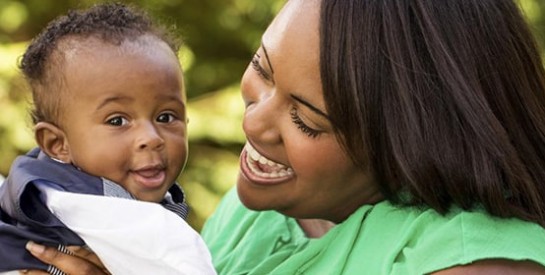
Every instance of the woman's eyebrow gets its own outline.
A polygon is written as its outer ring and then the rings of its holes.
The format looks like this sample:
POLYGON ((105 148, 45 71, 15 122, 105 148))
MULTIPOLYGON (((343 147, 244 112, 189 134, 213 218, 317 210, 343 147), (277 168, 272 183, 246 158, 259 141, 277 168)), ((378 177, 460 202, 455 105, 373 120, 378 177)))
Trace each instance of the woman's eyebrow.
POLYGON ((265 58, 268 64, 271 71, 271 74, 274 75, 274 70, 268 54, 265 46, 263 42, 261 42, 261 46, 265 55, 265 58))
POLYGON ((292 94, 289 95, 295 100, 299 102, 309 108, 310 110, 323 117, 330 121, 331 121, 328 115, 324 112, 307 101, 302 98, 292 94))

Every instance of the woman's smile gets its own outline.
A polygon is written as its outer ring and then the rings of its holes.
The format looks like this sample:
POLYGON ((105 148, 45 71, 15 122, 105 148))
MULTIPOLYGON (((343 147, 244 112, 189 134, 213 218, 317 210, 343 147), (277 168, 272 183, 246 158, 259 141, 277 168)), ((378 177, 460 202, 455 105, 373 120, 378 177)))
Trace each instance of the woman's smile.
POLYGON ((284 182, 291 179, 295 176, 293 169, 282 164, 273 161, 263 156, 258 152, 248 143, 247 143, 241 155, 241 168, 243 175, 251 181, 257 184, 276 184, 284 182))

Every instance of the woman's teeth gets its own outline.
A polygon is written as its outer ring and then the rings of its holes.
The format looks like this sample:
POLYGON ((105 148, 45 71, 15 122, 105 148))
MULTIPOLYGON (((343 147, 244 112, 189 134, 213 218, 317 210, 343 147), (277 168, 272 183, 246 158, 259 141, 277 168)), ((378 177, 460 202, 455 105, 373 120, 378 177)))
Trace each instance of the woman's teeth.
POLYGON ((246 146, 247 156, 246 161, 252 173, 256 174, 258 176, 266 178, 277 178, 289 176, 293 175, 293 169, 282 164, 274 162, 266 158, 261 155, 248 143, 246 146))

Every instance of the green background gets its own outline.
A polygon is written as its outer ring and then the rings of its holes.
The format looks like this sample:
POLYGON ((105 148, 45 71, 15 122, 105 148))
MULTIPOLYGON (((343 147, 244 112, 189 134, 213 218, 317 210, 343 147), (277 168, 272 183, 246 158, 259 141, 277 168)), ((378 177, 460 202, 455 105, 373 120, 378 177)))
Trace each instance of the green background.
MULTIPOLYGON (((180 57, 184 68, 189 105, 189 136, 190 150, 188 163, 179 180, 188 195, 188 200, 192 210, 188 222, 199 231, 206 218, 211 214, 223 194, 235 183, 238 169, 238 155, 244 143, 244 136, 240 126, 244 107, 239 94, 239 80, 253 53, 258 47, 261 35, 270 21, 282 6, 285 0, 141 0, 120 2, 131 3, 149 12, 151 16, 163 24, 176 26, 176 32, 185 41, 180 57)), ((70 9, 87 7, 103 1, 51 0, 26 0, 22 1, 0 0, 0 174, 6 175, 14 158, 35 146, 29 117, 27 113, 30 97, 29 91, 17 68, 17 62, 31 39, 51 20, 70 9)), ((545 0, 518 0, 543 48, 545 44, 545 0)))

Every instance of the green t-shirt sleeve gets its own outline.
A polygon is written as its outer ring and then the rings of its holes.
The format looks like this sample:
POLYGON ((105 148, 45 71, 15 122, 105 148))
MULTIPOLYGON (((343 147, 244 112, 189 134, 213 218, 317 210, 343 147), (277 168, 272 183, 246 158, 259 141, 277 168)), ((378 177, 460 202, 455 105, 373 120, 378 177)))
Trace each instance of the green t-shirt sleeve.
POLYGON ((516 219, 505 219, 493 217, 481 211, 469 212, 460 212, 442 216, 431 210, 423 213, 415 220, 409 234, 413 234, 400 252, 392 267, 392 274, 426 274, 459 265, 465 265, 476 261, 489 259, 530 260, 545 266, 545 230, 537 224, 527 222, 516 219))

